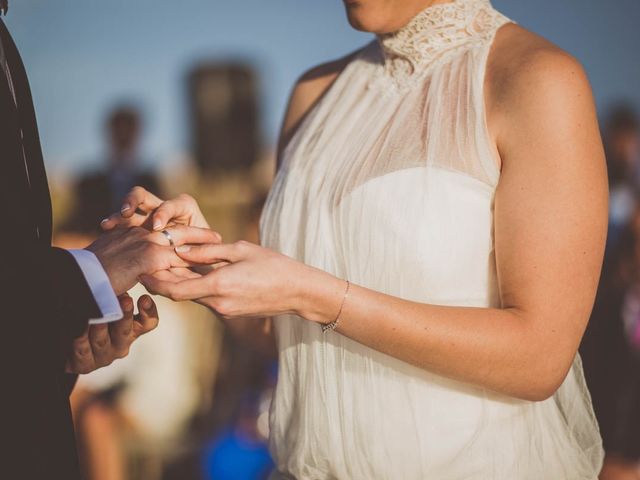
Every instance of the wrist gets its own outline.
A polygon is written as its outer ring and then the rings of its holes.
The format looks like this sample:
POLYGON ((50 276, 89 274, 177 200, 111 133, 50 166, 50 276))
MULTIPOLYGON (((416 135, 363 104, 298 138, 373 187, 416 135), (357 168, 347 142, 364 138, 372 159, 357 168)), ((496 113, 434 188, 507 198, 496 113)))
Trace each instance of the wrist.
POLYGON ((306 276, 307 281, 298 283, 300 289, 297 295, 298 303, 295 313, 300 316, 310 321, 317 323, 324 324, 332 322, 335 318, 344 295, 346 281, 336 277, 326 272, 308 267, 312 272, 306 276))

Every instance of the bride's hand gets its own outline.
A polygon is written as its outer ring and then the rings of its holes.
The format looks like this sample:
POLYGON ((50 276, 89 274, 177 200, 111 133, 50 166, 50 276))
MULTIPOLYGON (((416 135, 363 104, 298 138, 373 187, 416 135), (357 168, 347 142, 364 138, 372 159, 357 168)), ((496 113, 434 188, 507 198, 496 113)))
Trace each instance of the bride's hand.
POLYGON ((254 317, 269 317, 280 314, 289 313, 305 316, 308 310, 311 290, 324 288, 328 274, 318 270, 271 250, 248 242, 241 241, 233 244, 187 246, 176 249, 178 255, 189 263, 204 264, 223 264, 203 275, 197 274, 189 270, 166 271, 141 277, 141 281, 150 292, 163 295, 177 301, 194 300, 206 305, 225 318, 254 317))
POLYGON ((210 228, 195 199, 187 194, 182 194, 175 198, 167 201, 162 200, 148 191, 138 186, 132 189, 123 201, 121 211, 113 214, 101 222, 102 230, 109 230, 119 227, 126 227, 141 226, 151 230, 159 231, 172 224, 178 224, 204 228, 210 228))

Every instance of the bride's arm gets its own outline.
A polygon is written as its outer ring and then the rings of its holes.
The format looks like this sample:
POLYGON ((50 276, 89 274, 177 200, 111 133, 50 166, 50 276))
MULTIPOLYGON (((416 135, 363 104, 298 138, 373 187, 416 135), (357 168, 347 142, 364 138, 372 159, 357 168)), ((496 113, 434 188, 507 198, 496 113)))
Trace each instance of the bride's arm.
MULTIPOLYGON (((552 394, 563 381, 576 353, 590 314, 599 277, 606 233, 607 213, 607 189, 604 157, 590 87, 580 64, 560 52, 544 49, 520 60, 527 66, 512 65, 496 75, 510 80, 494 84, 501 93, 494 95, 493 122, 496 141, 502 160, 502 171, 495 198, 495 252, 502 308, 457 308, 416 304, 357 287, 349 295, 339 332, 376 349, 435 372, 525 399, 540 400, 552 394)), ((308 305, 303 313, 320 322, 329 321, 336 310, 318 308, 329 303, 330 289, 308 305)))
MULTIPOLYGON (((517 397, 534 400, 546 399, 559 387, 572 363, 590 315, 601 268, 607 224, 607 189, 604 156, 590 87, 580 64, 561 52, 543 49, 521 59, 524 66, 512 64, 496 74, 510 80, 494 84, 500 92, 494 96, 493 120, 496 141, 502 160, 502 171, 495 198, 495 253, 502 308, 461 308, 426 305, 405 301, 355 286, 346 302, 339 332, 378 350, 442 375, 473 383, 517 397)), ((302 313, 313 321, 326 322, 335 314, 337 285, 316 292, 310 287, 312 301, 302 307, 302 313)), ((337 281, 326 279, 328 286, 337 281)))
MULTIPOLYGON (((590 315, 601 268, 607 225, 607 188, 604 156, 590 87, 581 66, 573 59, 558 51, 540 49, 518 60, 523 64, 504 63, 494 76, 509 79, 495 83, 492 120, 503 169, 495 198, 495 248, 501 309, 439 307, 408 302, 357 287, 350 294, 339 329, 341 333, 379 350, 434 372, 479 385, 517 397, 534 400, 546 399, 559 387, 572 363, 590 315)), ((306 307, 303 313, 320 322, 330 320, 336 309, 318 308, 336 296, 328 289, 306 307)))

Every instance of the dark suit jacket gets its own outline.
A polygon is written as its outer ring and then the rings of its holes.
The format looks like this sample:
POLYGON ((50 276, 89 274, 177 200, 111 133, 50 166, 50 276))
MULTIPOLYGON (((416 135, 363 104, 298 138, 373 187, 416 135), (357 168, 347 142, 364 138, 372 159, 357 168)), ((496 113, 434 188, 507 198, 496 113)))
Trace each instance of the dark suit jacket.
POLYGON ((88 319, 101 314, 81 271, 69 252, 51 247, 51 206, 32 99, 25 70, 17 50, 4 24, 0 20, 0 34, 13 80, 17 101, 17 107, 11 94, 6 76, 0 71, 0 200, 2 207, 0 234, 0 324, 2 339, 0 363, 2 387, 0 398, 0 479, 40 479, 73 480, 78 478, 75 444, 68 399, 75 378, 64 373, 65 360, 74 338, 84 331, 88 319))

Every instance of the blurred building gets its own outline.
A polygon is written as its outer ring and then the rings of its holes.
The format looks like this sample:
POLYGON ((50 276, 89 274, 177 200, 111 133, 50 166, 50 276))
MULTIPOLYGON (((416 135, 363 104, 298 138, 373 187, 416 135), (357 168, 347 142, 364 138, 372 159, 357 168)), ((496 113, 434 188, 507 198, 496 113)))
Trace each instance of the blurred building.
POLYGON ((189 73, 188 80, 191 121, 192 147, 196 162, 203 173, 210 174, 250 169, 258 159, 260 151, 257 80, 255 72, 250 66, 239 63, 202 63, 189 73))

